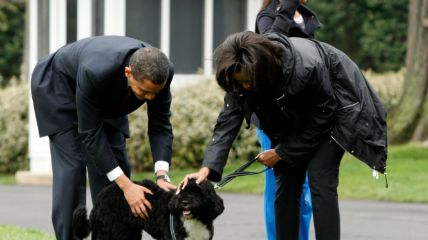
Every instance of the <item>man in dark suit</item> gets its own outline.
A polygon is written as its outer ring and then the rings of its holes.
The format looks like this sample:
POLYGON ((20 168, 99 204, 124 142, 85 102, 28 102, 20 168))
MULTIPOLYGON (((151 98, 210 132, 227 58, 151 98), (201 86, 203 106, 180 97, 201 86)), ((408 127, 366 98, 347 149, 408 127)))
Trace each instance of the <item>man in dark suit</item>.
POLYGON ((67 45, 40 61, 34 69, 31 82, 31 89, 40 137, 49 135, 53 174, 53 200, 52 219, 57 239, 65 240, 74 238, 71 229, 72 213, 77 206, 85 204, 86 182, 86 166, 88 171, 92 201, 94 202, 98 193, 111 182, 116 182, 121 189, 134 215, 144 218, 151 207, 144 194, 151 194, 150 190, 135 184, 130 179, 130 165, 126 154, 125 139, 130 136, 127 115, 147 102, 148 112, 148 131, 154 163, 157 184, 166 190, 175 189, 174 185, 170 184, 167 173, 171 162, 173 133, 170 121, 170 110, 171 100, 170 85, 173 75, 173 68, 167 57, 158 49, 152 47, 145 43, 128 37, 112 36, 101 36, 84 39, 67 45))

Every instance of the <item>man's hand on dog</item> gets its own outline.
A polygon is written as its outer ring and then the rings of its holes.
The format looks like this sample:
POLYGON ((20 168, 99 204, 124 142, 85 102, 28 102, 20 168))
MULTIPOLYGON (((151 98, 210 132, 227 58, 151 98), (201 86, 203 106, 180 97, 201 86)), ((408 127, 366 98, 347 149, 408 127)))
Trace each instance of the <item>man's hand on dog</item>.
POLYGON ((195 173, 191 173, 186 175, 181 183, 177 189, 176 194, 180 194, 178 193, 185 188, 190 178, 191 179, 196 179, 196 183, 198 184, 205 180, 208 177, 210 169, 206 167, 204 167, 199 170, 199 171, 195 173))
POLYGON ((140 217, 144 219, 148 218, 148 208, 150 211, 152 207, 149 201, 145 198, 145 194, 149 194, 153 195, 153 193, 148 189, 142 186, 136 184, 132 182, 129 178, 124 175, 122 175, 115 180, 115 181, 124 193, 125 198, 129 205, 134 216, 136 217, 140 217))

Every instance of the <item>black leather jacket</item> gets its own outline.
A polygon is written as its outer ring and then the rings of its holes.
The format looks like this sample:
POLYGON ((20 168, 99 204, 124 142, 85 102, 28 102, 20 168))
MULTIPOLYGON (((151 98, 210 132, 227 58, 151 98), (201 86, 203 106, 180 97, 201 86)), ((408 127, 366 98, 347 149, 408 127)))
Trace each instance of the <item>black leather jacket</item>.
POLYGON ((379 172, 384 173, 386 166, 387 150, 386 127, 386 113, 381 102, 360 71, 357 65, 341 51, 327 44, 308 39, 296 38, 288 38, 280 34, 273 33, 264 35, 272 40, 280 43, 284 46, 285 52, 283 59, 283 77, 270 97, 263 97, 264 101, 258 101, 256 96, 252 96, 245 94, 235 95, 226 92, 223 108, 219 115, 214 130, 213 138, 206 151, 202 166, 210 168, 209 180, 218 181, 221 177, 232 144, 245 118, 248 124, 252 112, 256 114, 260 121, 260 127, 271 139, 277 152, 281 159, 292 166, 298 164, 301 160, 309 157, 323 139, 329 135, 343 148, 379 172), (261 111, 258 107, 266 107, 270 109, 261 111), (273 118, 281 120, 274 122, 268 120, 273 118))

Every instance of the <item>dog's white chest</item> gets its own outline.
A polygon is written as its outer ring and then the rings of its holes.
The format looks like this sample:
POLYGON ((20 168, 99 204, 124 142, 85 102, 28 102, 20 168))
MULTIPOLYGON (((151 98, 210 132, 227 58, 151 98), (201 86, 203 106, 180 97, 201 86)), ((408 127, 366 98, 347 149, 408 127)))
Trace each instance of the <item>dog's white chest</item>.
POLYGON ((187 236, 186 240, 209 240, 210 238, 210 232, 207 228, 203 223, 199 221, 194 219, 189 219, 191 220, 185 220, 184 219, 183 224, 188 234, 188 238, 187 236))

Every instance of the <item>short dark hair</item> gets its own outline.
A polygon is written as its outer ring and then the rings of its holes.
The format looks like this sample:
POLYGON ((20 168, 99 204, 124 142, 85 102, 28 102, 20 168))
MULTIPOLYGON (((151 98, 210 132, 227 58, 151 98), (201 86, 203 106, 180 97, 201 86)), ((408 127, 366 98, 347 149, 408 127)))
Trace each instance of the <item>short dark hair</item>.
POLYGON ((273 89, 278 80, 282 75, 282 58, 284 51, 281 45, 270 40, 262 35, 248 31, 231 34, 215 51, 216 73, 216 79, 218 83, 226 92, 235 93, 241 93, 243 90, 239 83, 233 77, 233 73, 238 72, 243 72, 248 75, 255 88, 256 92, 266 93, 273 89))
POLYGON ((155 84, 160 85, 166 82, 168 76, 169 70, 169 61, 165 54, 159 49, 154 47, 145 47, 139 49, 133 53, 130 59, 129 63, 132 73, 133 77, 138 81, 145 79, 151 80, 155 84))

